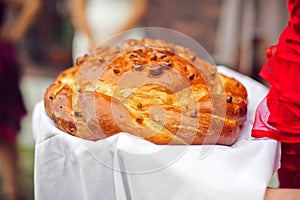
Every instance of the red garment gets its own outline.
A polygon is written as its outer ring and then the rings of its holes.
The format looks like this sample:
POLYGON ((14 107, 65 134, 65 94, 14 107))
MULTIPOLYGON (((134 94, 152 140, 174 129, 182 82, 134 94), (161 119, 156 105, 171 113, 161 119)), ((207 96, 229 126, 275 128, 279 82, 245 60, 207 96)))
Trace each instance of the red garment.
POLYGON ((0 41, 0 88, 1 92, 0 99, 0 142, 16 142, 17 134, 20 128, 20 122, 22 117, 26 114, 26 110, 23 101, 19 87, 20 73, 20 67, 18 61, 17 63, 16 51, 13 45, 0 41))
MULTIPOLYGON (((269 137, 276 140, 289 143, 300 142, 300 0, 288 0, 288 7, 290 14, 290 21, 287 27, 285 28, 280 37, 277 45, 269 48, 267 55, 269 58, 261 70, 260 75, 269 82, 270 82, 272 86, 267 96, 267 107, 269 114, 268 119, 263 119, 264 123, 261 123, 262 119, 256 118, 254 126, 252 130, 252 135, 255 137, 269 137), (265 126, 260 125, 265 123, 265 126)), ((258 117, 260 112, 265 112, 262 107, 258 107, 257 112, 258 117)))
POLYGON ((254 124, 252 131, 252 136, 257 137, 268 137, 281 142, 281 167, 278 171, 280 186, 282 188, 300 188, 300 0, 288 0, 288 7, 290 14, 290 21, 288 25, 281 34, 278 44, 269 48, 267 52, 268 59, 259 74, 272 85, 267 96, 266 97, 257 108, 254 124))
POLYGON ((300 188, 300 143, 281 143, 281 167, 278 171, 279 181, 280 179, 280 188, 300 188))
MULTIPOLYGON (((270 110, 268 109, 267 102, 269 95, 259 104, 259 105, 256 112, 254 124, 252 130, 252 136, 259 138, 263 137, 267 137, 281 142, 286 142, 288 143, 292 141, 300 143, 300 135, 294 134, 292 134, 288 132, 281 131, 272 126, 268 123, 268 121, 270 114, 270 110)), ((271 88, 269 94, 272 94, 272 91, 276 91, 271 88)), ((272 99, 276 99, 274 98, 269 98, 272 99)))

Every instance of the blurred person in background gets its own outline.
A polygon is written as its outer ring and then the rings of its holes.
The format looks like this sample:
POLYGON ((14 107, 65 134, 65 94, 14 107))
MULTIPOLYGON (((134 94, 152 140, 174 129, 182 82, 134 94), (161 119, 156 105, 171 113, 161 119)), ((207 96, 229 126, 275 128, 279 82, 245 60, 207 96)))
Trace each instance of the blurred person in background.
POLYGON ((3 193, 6 200, 17 200, 21 199, 20 194, 19 175, 18 156, 17 135, 20 129, 20 122, 26 111, 19 87, 20 73, 20 66, 16 47, 18 42, 24 35, 33 21, 33 19, 40 6, 40 2, 37 0, 0 0, 0 89, 1 93, 0 98, 0 161, 3 189, 3 193))
POLYGON ((101 42, 111 36, 117 33, 133 28, 139 24, 146 11, 147 5, 147 0, 71 0, 71 16, 72 22, 75 28, 75 33, 73 41, 73 60, 76 60, 77 57, 83 55, 91 50, 95 47, 101 42))

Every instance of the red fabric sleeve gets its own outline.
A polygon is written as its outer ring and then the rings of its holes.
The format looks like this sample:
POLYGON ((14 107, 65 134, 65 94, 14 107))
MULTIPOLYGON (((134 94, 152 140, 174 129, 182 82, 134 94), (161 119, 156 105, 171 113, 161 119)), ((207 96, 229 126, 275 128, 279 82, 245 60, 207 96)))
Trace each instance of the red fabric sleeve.
MULTIPOLYGON (((287 4, 290 15, 290 20, 287 26, 283 31, 280 36, 278 44, 269 48, 267 52, 268 59, 261 70, 260 75, 269 82, 272 86, 267 97, 269 115, 267 119, 268 126, 270 125, 276 129, 276 134, 272 129, 268 129, 268 133, 264 132, 260 132, 259 136, 264 136, 269 137, 273 134, 277 136, 270 137, 279 141, 291 142, 295 142, 295 137, 299 143, 298 137, 300 137, 300 61, 300 0, 289 0, 287 4)), ((257 127, 254 126, 252 132, 254 136, 258 136, 257 127)), ((257 112, 261 112, 261 109, 257 109, 257 112)))
POLYGON ((288 8, 290 15, 290 24, 291 28, 295 31, 298 36, 300 35, 300 5, 299 0, 289 0, 288 3, 288 8))

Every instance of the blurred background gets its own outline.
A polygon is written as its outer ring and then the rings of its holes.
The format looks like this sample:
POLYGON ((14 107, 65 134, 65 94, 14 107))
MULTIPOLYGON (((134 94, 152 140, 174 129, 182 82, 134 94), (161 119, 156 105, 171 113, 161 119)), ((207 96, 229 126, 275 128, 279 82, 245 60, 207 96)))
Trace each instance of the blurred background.
MULTIPOLYGON (((145 11, 139 20, 138 27, 160 27, 169 28, 184 33, 199 42, 213 58, 216 64, 227 66, 260 81, 257 75, 265 60, 265 52, 270 45, 275 45, 281 31, 286 25, 288 21, 288 14, 285 1, 279 0, 165 0, 148 0, 145 11)), ((69 0, 41 0, 41 7, 32 25, 26 35, 18 44, 18 57, 22 66, 22 77, 20 85, 28 113, 22 122, 21 132, 19 136, 19 145, 21 176, 22 194, 28 199, 33 199, 34 193, 33 188, 34 142, 31 125, 31 114, 36 103, 43 99, 43 94, 48 85, 53 82, 58 73, 72 65, 72 41, 76 28, 71 18, 69 0)))

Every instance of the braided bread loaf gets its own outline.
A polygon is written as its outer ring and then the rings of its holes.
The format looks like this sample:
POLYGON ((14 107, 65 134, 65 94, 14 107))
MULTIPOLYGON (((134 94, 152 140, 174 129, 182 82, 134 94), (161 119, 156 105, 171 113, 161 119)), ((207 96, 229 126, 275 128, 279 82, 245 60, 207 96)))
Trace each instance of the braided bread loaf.
POLYGON ((244 86, 236 80, 219 73, 215 67, 199 58, 189 49, 160 40, 155 40, 147 38, 136 40, 132 39, 124 41, 121 45, 115 48, 99 47, 92 52, 77 59, 76 65, 62 72, 53 84, 48 87, 44 96, 44 101, 46 113, 54 122, 58 128, 65 132, 78 137, 90 140, 99 140, 120 132, 124 132, 141 137, 156 144, 214 144, 231 145, 238 139, 240 126, 245 122, 247 107, 247 92, 244 86))

